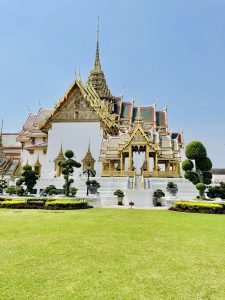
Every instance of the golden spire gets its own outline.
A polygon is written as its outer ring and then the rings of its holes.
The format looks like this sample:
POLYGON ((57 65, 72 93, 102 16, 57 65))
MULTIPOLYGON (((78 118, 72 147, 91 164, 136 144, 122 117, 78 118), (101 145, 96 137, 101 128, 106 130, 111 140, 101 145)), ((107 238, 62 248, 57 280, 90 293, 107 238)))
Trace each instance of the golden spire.
POLYGON ((90 84, 95 90, 99 96, 101 100, 107 101, 110 103, 114 101, 114 97, 112 96, 105 79, 104 73, 101 68, 100 58, 99 51, 99 18, 98 16, 97 35, 96 53, 95 57, 94 66, 89 75, 87 82, 88 86, 90 84))
POLYGON ((96 72, 100 72, 101 70, 100 56, 99 53, 99 16, 98 18, 97 33, 97 38, 96 51, 95 60, 94 67, 93 71, 96 72))
POLYGON ((144 120, 142 118, 142 117, 140 105, 140 86, 138 83, 137 90, 138 105, 138 109, 137 114, 135 120, 139 125, 140 121, 144 120))
POLYGON ((2 138, 3 130, 3 118, 1 124, 0 139, 0 157, 3 157, 4 156, 3 149, 3 142, 2 138))
POLYGON ((142 117, 140 106, 139 104, 138 109, 138 110, 136 118, 135 118, 138 123, 143 120, 142 117))

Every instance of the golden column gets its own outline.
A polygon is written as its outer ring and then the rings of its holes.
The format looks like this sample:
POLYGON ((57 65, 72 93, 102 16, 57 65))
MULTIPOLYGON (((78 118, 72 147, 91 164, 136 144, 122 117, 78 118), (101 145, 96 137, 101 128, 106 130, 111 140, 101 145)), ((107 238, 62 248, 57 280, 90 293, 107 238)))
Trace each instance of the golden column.
POLYGON ((132 171, 133 163, 132 150, 132 146, 129 146, 129 171, 132 171))
POLYGON ((145 157, 147 165, 147 171, 148 173, 150 169, 149 158, 149 147, 150 146, 146 145, 146 157, 145 157))
POLYGON ((154 163, 154 171, 157 172, 158 172, 158 157, 157 152, 155 152, 154 163))

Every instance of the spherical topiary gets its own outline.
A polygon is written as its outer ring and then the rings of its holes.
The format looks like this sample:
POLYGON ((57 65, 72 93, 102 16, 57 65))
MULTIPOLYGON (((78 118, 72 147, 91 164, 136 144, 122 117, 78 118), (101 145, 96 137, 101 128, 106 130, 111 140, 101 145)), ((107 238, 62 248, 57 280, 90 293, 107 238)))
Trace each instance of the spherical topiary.
POLYGON ((192 172, 185 172, 184 174, 184 178, 190 180, 193 176, 192 177, 192 172))
POLYGON ((70 159, 74 156, 74 152, 72 150, 68 150, 65 152, 65 156, 70 159))
POLYGON ((182 164, 182 169, 185 171, 191 171, 193 169, 194 165, 192 161, 188 159, 187 159, 183 161, 182 164))
POLYGON ((200 180, 197 174, 194 173, 191 179, 190 180, 195 186, 196 184, 200 183, 200 180))
POLYGON ((191 159, 198 160, 206 156, 207 154, 206 149, 203 144, 199 141, 193 141, 187 145, 185 150, 185 154, 188 159, 191 159))
POLYGON ((206 189, 206 185, 203 183, 197 183, 196 185, 196 189, 203 193, 205 190, 206 189))
POLYGON ((26 171, 32 170, 32 166, 28 164, 27 164, 23 166, 23 170, 26 171))
POLYGON ((210 172, 204 172, 203 175, 204 178, 207 178, 212 179, 212 173, 210 172))
POLYGON ((203 180, 204 184, 209 185, 212 183, 211 179, 209 178, 203 178, 203 180))
POLYGON ((211 160, 207 157, 205 157, 201 158, 202 159, 196 161, 196 165, 199 170, 203 171, 207 171, 211 170, 212 166, 212 164, 211 160))

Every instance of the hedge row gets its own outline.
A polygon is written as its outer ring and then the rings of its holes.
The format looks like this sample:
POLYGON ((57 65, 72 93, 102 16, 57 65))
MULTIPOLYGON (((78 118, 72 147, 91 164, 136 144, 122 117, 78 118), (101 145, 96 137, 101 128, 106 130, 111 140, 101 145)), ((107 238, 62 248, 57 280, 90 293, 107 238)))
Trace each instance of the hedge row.
POLYGON ((195 202, 174 202, 174 209, 180 211, 189 212, 202 213, 219 214, 224 213, 225 208, 225 204, 218 204, 214 203, 214 204, 209 203, 195 202))
POLYGON ((55 209, 53 210, 62 209, 78 209, 89 208, 88 203, 87 201, 83 199, 75 200, 53 200, 49 201, 39 200, 19 200, 15 199, 17 200, 7 200, 0 202, 0 208, 7 208, 28 209, 55 209))
POLYGON ((56 200, 54 201, 50 201, 45 203, 45 208, 48 209, 77 209, 86 208, 88 203, 86 200, 56 200))

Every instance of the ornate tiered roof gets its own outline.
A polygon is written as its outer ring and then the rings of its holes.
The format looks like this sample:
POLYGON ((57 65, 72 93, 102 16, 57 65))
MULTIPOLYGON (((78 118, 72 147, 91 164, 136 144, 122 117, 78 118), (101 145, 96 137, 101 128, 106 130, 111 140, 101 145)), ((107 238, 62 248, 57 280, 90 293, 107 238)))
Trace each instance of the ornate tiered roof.
POLYGON ((99 96, 101 100, 114 101, 114 98, 111 93, 108 87, 105 77, 104 73, 101 68, 100 58, 99 51, 99 47, 98 30, 97 33, 97 38, 96 53, 95 57, 94 66, 90 73, 89 77, 88 78, 87 83, 93 87, 99 96))

